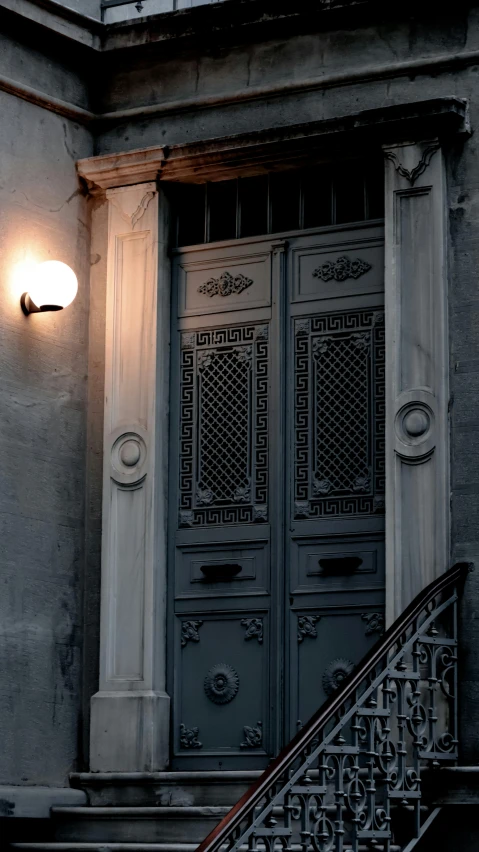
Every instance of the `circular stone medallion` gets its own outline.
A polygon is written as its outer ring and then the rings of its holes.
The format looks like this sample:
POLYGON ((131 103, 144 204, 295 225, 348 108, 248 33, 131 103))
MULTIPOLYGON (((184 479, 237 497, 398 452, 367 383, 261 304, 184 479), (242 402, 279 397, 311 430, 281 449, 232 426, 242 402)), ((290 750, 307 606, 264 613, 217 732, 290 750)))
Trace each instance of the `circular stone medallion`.
POLYGON ((121 447, 119 452, 119 456, 123 464, 128 467, 132 467, 136 465, 140 459, 141 451, 140 445, 138 441, 131 439, 125 442, 121 447))
POLYGON ((213 703, 221 705, 228 703, 236 696, 239 688, 239 678, 237 673, 232 667, 225 663, 221 663, 213 666, 208 672, 205 678, 204 685, 204 689, 207 696, 213 703))

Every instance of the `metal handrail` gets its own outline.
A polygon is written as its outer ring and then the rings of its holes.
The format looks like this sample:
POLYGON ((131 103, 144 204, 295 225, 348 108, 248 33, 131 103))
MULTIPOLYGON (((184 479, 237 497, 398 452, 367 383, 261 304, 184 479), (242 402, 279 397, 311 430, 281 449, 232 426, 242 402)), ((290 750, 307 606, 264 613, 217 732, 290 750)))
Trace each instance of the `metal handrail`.
POLYGON ((260 777, 198 847, 197 852, 217 852, 222 847, 234 852, 247 845, 250 850, 256 850, 258 841, 270 852, 278 845, 284 850, 290 849, 294 821, 301 823, 300 844, 303 852, 313 847, 317 852, 348 849, 356 851, 361 843, 385 844, 376 848, 391 849, 391 803, 401 803, 413 812, 412 837, 420 837, 422 830, 420 771, 424 762, 431 767, 457 760, 457 611, 458 589, 470 568, 470 563, 458 563, 419 594, 370 651, 359 666, 330 697, 272 762, 260 777), (383 801, 378 803, 376 784, 378 771, 383 781, 383 801), (272 817, 283 807, 284 818, 282 826, 272 817), (369 780, 367 784, 359 778, 366 766, 369 780), (336 816, 333 822, 329 813, 333 802, 336 816), (398 707, 393 732, 394 704, 398 707))

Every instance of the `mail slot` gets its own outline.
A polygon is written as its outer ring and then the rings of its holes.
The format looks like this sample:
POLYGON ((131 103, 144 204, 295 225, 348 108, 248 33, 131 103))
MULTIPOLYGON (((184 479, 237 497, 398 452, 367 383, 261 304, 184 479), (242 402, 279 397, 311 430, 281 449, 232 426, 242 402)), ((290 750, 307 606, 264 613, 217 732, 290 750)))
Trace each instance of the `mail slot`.
POLYGON ((327 557, 323 557, 318 560, 318 566, 322 569, 324 574, 333 575, 343 575, 356 572, 364 561, 359 556, 339 556, 335 557, 329 556, 327 557))
POLYGON ((242 571, 242 565, 235 563, 214 563, 210 564, 206 564, 201 566, 200 570, 204 576, 204 581, 209 582, 226 582, 231 580, 242 571))

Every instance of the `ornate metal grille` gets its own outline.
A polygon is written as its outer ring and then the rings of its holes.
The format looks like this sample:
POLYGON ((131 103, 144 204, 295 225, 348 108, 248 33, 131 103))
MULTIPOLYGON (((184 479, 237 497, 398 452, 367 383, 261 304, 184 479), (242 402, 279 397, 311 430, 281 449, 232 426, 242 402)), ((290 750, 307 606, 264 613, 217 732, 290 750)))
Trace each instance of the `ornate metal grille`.
POLYGON ((320 316, 297 320, 295 326, 295 517, 300 518, 348 514, 370 514, 384 509, 384 318, 382 312, 370 310, 320 316))
POLYGON ((458 760, 457 715, 457 605, 459 589, 469 566, 460 563, 422 592, 366 657, 358 671, 353 672, 263 774, 256 783, 200 846, 197 852, 237 852, 241 849, 289 852, 297 846, 304 852, 342 852, 412 850, 415 840, 421 837, 438 811, 424 793, 423 772, 433 773, 438 767, 458 760))
POLYGON ((268 326, 251 326, 182 333, 181 338, 181 406, 180 444, 180 526, 229 523, 249 523, 267 520, 268 410, 267 386, 268 376, 268 326))
POLYGON ((250 502, 249 438, 251 429, 251 382, 252 346, 245 346, 223 351, 206 351, 199 353, 199 439, 198 489, 196 497, 198 504, 243 502, 250 502))

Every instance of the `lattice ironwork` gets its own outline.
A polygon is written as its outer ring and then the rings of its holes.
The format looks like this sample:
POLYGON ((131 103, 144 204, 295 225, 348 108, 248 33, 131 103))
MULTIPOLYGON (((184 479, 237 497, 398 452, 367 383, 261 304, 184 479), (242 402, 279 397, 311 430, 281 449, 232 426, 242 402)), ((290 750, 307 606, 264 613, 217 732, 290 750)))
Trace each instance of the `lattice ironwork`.
POLYGON ((181 526, 190 526, 229 523, 249 523, 267 521, 268 472, 268 326, 251 326, 182 333, 181 341, 180 507, 179 522, 181 526))
POLYGON ((358 670, 353 671, 268 768, 250 790, 200 846, 197 852, 237 852, 241 849, 289 852, 295 848, 307 852, 389 852, 413 848, 413 840, 420 838, 438 811, 427 797, 426 789, 435 789, 430 776, 442 765, 452 765, 458 758, 457 708, 457 605, 460 588, 469 566, 457 565, 422 592, 366 657, 358 670), (430 784, 424 785, 425 770, 430 784))
POLYGON ((371 514, 384 509, 384 317, 381 311, 365 310, 295 320, 295 504, 294 513, 296 518, 311 518, 327 515, 371 514))

